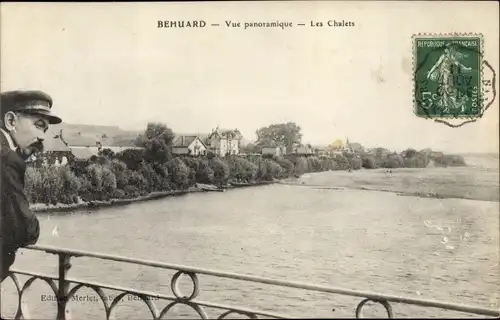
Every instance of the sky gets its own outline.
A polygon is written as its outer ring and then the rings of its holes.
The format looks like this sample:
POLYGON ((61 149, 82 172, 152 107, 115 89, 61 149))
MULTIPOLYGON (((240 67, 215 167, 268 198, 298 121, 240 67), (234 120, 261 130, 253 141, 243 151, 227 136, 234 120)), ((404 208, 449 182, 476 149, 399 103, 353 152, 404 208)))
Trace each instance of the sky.
POLYGON ((247 140, 254 140, 256 129, 275 123, 294 121, 302 128, 303 142, 320 145, 347 138, 368 147, 384 147, 394 150, 430 148, 447 152, 498 152, 498 99, 479 121, 456 128, 416 117, 413 112, 412 96, 412 35, 417 33, 478 32, 483 34, 485 58, 497 71, 499 57, 498 4, 494 2, 468 3, 438 2, 296 2, 161 3, 1 3, 1 90, 36 89, 45 91, 53 97, 54 109, 67 123, 117 125, 125 129, 143 129, 149 121, 165 123, 177 133, 207 133, 218 125, 222 128, 238 128, 247 140), (207 24, 220 23, 220 27, 192 28, 157 28, 157 20, 205 20, 207 24), (224 23, 229 20, 242 23, 274 21, 293 22, 292 28, 227 28, 224 23), (355 27, 310 27, 311 21, 325 23, 329 20, 352 21, 355 27))

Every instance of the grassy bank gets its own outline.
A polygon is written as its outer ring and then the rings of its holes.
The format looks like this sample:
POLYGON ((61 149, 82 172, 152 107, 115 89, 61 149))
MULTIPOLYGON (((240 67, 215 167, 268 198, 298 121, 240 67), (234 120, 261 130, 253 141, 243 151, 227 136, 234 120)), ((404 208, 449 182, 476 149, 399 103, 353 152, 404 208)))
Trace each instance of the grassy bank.
POLYGON ((329 172, 319 175, 314 174, 306 176, 298 180, 287 180, 286 183, 298 183, 307 186, 316 186, 322 188, 343 188, 367 190, 393 192, 403 195, 436 198, 456 198, 500 202, 498 172, 475 170, 471 168, 460 168, 441 168, 423 169, 407 168, 391 169, 391 173, 386 169, 364 170, 349 172, 329 172))

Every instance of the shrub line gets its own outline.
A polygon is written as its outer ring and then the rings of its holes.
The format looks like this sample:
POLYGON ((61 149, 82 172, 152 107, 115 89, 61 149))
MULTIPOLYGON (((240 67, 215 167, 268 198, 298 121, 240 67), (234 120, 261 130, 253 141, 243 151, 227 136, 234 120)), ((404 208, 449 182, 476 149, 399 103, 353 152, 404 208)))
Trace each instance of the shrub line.
MULTIPOLYGON (((121 199, 116 199, 116 198, 105 201, 87 201, 74 204, 68 204, 58 203, 55 205, 48 205, 40 203, 35 203, 30 205, 31 210, 36 213, 68 212, 87 209, 93 209, 109 207, 122 206, 134 203, 165 198, 172 196, 179 196, 192 193, 207 192, 212 192, 198 188, 190 188, 186 190, 153 191, 147 195, 133 198, 121 199)), ((231 183, 224 189, 234 189, 275 184, 277 181, 259 181, 261 182, 247 183, 231 183)))

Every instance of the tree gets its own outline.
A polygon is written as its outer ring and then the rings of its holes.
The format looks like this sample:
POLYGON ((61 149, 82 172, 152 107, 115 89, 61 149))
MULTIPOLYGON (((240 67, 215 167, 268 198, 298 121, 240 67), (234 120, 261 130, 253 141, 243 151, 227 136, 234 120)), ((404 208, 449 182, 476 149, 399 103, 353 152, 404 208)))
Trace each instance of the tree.
POLYGON ((243 146, 240 147, 240 152, 245 153, 249 153, 247 154, 254 153, 260 153, 262 150, 262 148, 252 143, 248 143, 247 145, 243 146))
POLYGON ((148 161, 163 164, 172 159, 172 151, 171 151, 175 135, 171 129, 164 124, 158 123, 148 123, 145 133, 138 136, 136 140, 136 145, 145 148, 145 157, 148 161))
POLYGON ((179 158, 174 158, 167 162, 166 165, 168 169, 168 173, 171 178, 171 182, 179 188, 184 189, 188 187, 190 182, 189 179, 191 169, 179 158))
POLYGON ((134 170, 138 169, 141 162, 145 156, 145 151, 141 149, 126 149, 116 154, 116 158, 121 161, 125 163, 128 169, 134 170))
POLYGON ((229 177, 229 167, 225 162, 220 159, 211 159, 209 163, 210 166, 213 171, 214 177, 213 179, 214 183, 220 186, 226 184, 229 177))
POLYGON ((292 148, 297 145, 300 145, 302 138, 301 128, 296 123, 292 122, 287 123, 275 124, 265 127, 263 127, 256 131, 257 139, 257 145, 261 145, 261 146, 267 142, 272 141, 287 148, 287 151, 291 151, 292 148))
POLYGON ((115 152, 112 150, 108 148, 104 148, 106 149, 101 149, 98 153, 99 156, 108 157, 106 158, 113 159, 115 156, 115 152))

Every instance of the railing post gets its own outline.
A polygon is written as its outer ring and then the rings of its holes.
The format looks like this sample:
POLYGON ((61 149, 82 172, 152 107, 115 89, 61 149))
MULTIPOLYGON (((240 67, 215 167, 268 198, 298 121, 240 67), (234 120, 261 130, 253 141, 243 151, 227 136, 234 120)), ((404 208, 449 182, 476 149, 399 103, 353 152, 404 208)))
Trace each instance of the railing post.
POLYGON ((67 297, 69 286, 69 282, 66 281, 66 277, 69 270, 71 266, 70 260, 71 256, 65 253, 59 253, 59 273, 57 301, 58 305, 57 320, 66 320, 66 312, 67 297))

